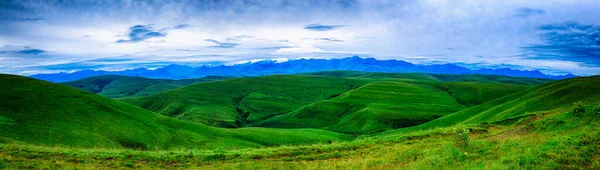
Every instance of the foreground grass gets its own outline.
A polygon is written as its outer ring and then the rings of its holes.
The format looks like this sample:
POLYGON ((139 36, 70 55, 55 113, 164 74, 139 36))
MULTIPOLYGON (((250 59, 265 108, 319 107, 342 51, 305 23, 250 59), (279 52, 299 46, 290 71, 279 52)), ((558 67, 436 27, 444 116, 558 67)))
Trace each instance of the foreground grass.
POLYGON ((41 147, 19 144, 0 144, 0 162, 3 168, 17 169, 30 168, 42 168, 61 169, 130 168, 151 169, 162 168, 238 169, 443 169, 600 169, 600 131, 598 123, 600 119, 600 107, 588 107, 585 113, 575 113, 569 112, 529 115, 515 120, 486 124, 434 129, 403 134, 392 134, 368 136, 349 142, 335 142, 331 144, 321 144, 251 149, 227 150, 223 149, 203 150, 142 151, 119 149, 108 150, 104 149, 78 149, 41 147), (452 135, 453 129, 467 129, 471 130, 469 146, 460 147, 455 144, 452 135))

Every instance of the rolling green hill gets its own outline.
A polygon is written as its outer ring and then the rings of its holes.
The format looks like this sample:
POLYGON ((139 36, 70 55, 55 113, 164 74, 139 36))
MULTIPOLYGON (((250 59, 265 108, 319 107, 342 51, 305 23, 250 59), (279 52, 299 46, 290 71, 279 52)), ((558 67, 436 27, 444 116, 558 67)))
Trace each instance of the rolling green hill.
MULTIPOLYGON (((91 149, 56 147, 43 147, 11 142, 3 138, 0 144, 0 168, 19 169, 117 169, 121 168, 144 169, 286 169, 596 169, 600 168, 600 103, 599 76, 565 80, 549 83, 465 109, 456 113, 464 113, 471 109, 479 109, 483 112, 470 110, 472 114, 465 117, 455 117, 455 122, 438 123, 439 128, 424 127, 410 130, 394 130, 374 135, 362 136, 352 141, 325 143, 297 146, 296 145, 242 149, 227 149, 219 148, 211 150, 186 149, 179 150, 139 151, 127 149, 107 149, 97 148, 91 149), (581 102, 582 108, 572 104, 573 100, 581 102), (579 113, 574 111, 583 108, 579 113)), ((350 91, 347 95, 363 88, 373 88, 399 82, 375 82, 350 91)), ((0 122, 11 124, 15 123, 3 114, 0 118, 0 122)), ((268 133, 251 132, 263 136, 273 135, 268 133)), ((438 119, 443 120, 455 113, 438 119)), ((281 134, 285 136, 292 134, 281 134)))
POLYGON ((388 73, 368 72, 346 71, 325 71, 323 72, 308 73, 308 75, 313 75, 335 77, 346 77, 380 79, 390 79, 397 80, 414 81, 416 80, 422 82, 477 82, 484 83, 507 84, 532 85, 536 85, 546 83, 554 80, 548 79, 531 78, 519 77, 515 77, 492 75, 481 75, 477 74, 459 75, 432 74, 420 73, 388 73))
POLYGON ((461 104, 469 107, 478 105, 497 98, 502 97, 506 95, 515 93, 535 86, 531 85, 526 85, 504 84, 492 83, 470 82, 445 82, 443 83, 436 84, 436 88, 437 87, 445 91, 450 95, 455 98, 457 102, 461 104))
POLYGON ((481 75, 477 74, 463 75, 451 75, 437 74, 433 74, 433 76, 437 78, 442 81, 449 82, 476 82, 487 83, 510 84, 533 85, 541 84, 553 81, 554 80, 548 79, 533 78, 517 77, 502 76, 494 75, 481 75))
POLYGON ((378 81, 363 86, 341 95, 335 98, 311 104, 305 107, 286 114, 271 118, 253 125, 254 126, 289 128, 298 127, 307 127, 320 128, 349 133, 366 133, 392 129, 402 127, 414 126, 463 109, 465 107, 458 103, 450 95, 434 86, 426 85, 384 81, 378 81))
POLYGON ((426 74, 417 74, 367 73, 343 71, 313 73, 306 75, 287 75, 239 78, 197 84, 180 88, 149 96, 121 99, 121 100, 164 115, 217 127, 242 127, 246 126, 292 128, 318 128, 347 133, 370 133, 402 127, 417 125, 480 103, 533 87, 529 85, 514 85, 510 84, 469 82, 461 83, 444 82, 434 76, 426 74))
POLYGON ((235 148, 268 146, 286 144, 304 144, 309 143, 346 140, 352 138, 350 136, 322 130, 310 129, 278 129, 256 128, 226 129, 216 128, 200 124, 178 120, 148 111, 128 104, 70 87, 19 76, 7 75, 0 75, 0 122, 0 143, 25 143, 43 146, 81 147, 90 148, 112 148, 155 149, 213 148, 235 148))
POLYGON ((201 83, 175 89, 154 95, 142 97, 122 99, 122 101, 133 104, 152 111, 176 118, 218 127, 242 127, 249 123, 260 121, 275 115, 283 114, 317 101, 329 99, 365 84, 366 80, 354 79, 343 79, 330 77, 310 76, 284 75, 280 76, 273 76, 240 78, 201 83))
POLYGON ((164 79, 152 79, 140 77, 135 77, 112 75, 108 75, 106 76, 99 76, 86 78, 70 82, 62 83, 62 84, 70 86, 111 98, 133 97, 138 96, 145 96, 158 93, 172 89, 202 82, 226 79, 225 77, 210 76, 202 78, 194 79, 168 80, 164 79))
MULTIPOLYGON (((513 94, 503 97, 469 108, 460 111, 429 122, 417 126, 396 130, 396 132, 404 132, 416 130, 428 129, 436 127, 445 127, 460 124, 478 124, 488 122, 495 122, 518 117, 535 114, 543 114, 547 112, 557 112, 566 111, 572 107, 574 102, 581 102, 585 105, 591 105, 600 103, 600 76, 586 77, 568 79, 548 83, 513 94)), ((396 133, 392 131, 386 133, 396 133)))
MULTIPOLYGON (((395 126, 377 117, 393 120, 397 123, 414 115, 433 115, 446 110, 463 109, 420 125, 361 136, 349 142, 350 136, 324 130, 304 129, 239 128, 235 129, 222 129, 167 117, 121 102, 69 87, 17 76, 0 75, 0 129, 0 168, 17 169, 113 169, 125 168, 146 169, 267 169, 271 168, 294 169, 496 169, 600 169, 600 76, 561 80, 536 86, 473 82, 448 82, 428 80, 381 78, 341 78, 313 76, 316 82, 331 81, 356 81, 360 83, 337 94, 265 120, 273 120, 290 115, 290 119, 303 126, 307 125, 328 129, 348 129, 352 132, 369 132, 379 128, 384 129, 395 126), (396 110, 403 111, 411 110, 417 113, 395 115, 396 110), (274 145, 286 145, 273 147, 247 148, 274 145)), ((269 106, 286 97, 298 99, 297 92, 286 91, 281 88, 276 93, 281 97, 275 97, 261 88, 264 84, 277 85, 291 85, 304 76, 267 77, 236 79, 202 83, 157 94, 162 95, 177 91, 190 97, 211 82, 234 93, 229 87, 242 87, 234 82, 249 84, 248 95, 233 101, 256 102, 246 106, 269 106), (216 82, 232 81, 224 84, 216 82)), ((219 87, 202 91, 217 98, 218 96, 210 93, 219 87)), ((315 91, 307 90, 313 98, 320 98, 315 91)), ((171 99, 190 99, 172 94, 171 99)), ((238 110, 246 110, 239 104, 238 110)))
POLYGON ((288 128, 308 127, 325 129, 347 133, 370 133, 410 126, 418 125, 454 112, 501 97, 530 88, 530 85, 520 85, 470 82, 458 82, 426 83, 396 80, 401 82, 388 81, 393 79, 384 79, 387 81, 376 81, 341 95, 335 98, 314 103, 289 113, 277 116, 250 125, 254 126, 288 128))

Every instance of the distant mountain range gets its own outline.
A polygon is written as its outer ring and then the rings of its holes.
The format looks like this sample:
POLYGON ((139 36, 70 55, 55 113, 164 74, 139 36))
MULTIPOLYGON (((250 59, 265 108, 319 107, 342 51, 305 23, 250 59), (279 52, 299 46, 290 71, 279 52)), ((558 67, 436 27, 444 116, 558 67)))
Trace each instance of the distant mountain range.
POLYGON ((66 82, 94 76, 107 75, 139 76, 141 77, 163 79, 179 79, 198 78, 208 76, 229 76, 233 77, 250 76, 257 76, 279 74, 290 74, 314 72, 324 71, 341 70, 371 72, 406 73, 412 72, 438 74, 471 74, 498 75, 518 77, 561 79, 576 77, 575 75, 569 74, 556 76, 544 74, 536 70, 529 71, 515 70, 509 68, 491 69, 470 69, 452 64, 430 65, 424 65, 414 64, 400 60, 377 60, 373 58, 362 58, 355 56, 341 59, 305 59, 291 60, 279 63, 272 60, 266 60, 233 65, 207 66, 191 66, 171 64, 161 68, 152 70, 145 68, 139 68, 120 71, 86 70, 78 71, 71 73, 37 74, 29 77, 54 82, 66 82))

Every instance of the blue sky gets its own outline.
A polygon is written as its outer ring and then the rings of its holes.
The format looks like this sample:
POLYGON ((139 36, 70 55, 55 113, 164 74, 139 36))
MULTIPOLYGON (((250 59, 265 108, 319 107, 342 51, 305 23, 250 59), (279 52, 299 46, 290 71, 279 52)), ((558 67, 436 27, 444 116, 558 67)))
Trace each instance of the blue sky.
POLYGON ((454 63, 472 68, 483 67, 487 68, 508 67, 519 69, 537 69, 545 73, 558 74, 571 73, 583 75, 600 74, 600 0, 530 0, 483 1, 441 0, 381 0, 373 1, 361 0, 337 1, 319 0, 304 1, 284 0, 265 0, 145 1, 52 1, 5 0, 0 3, 0 72, 25 75, 86 69, 120 70, 138 67, 157 67, 171 63, 194 65, 209 63, 233 64, 266 59, 284 60, 300 58, 341 58, 355 55, 380 59, 397 59, 422 64, 454 63))

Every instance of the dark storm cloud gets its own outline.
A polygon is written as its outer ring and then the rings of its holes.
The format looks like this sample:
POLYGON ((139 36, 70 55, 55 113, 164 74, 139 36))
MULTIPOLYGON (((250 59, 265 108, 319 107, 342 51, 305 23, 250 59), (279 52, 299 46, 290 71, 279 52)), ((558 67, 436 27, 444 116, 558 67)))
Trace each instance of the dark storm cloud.
MULTIPOLYGON (((4 46, 0 47, 0 54, 7 54, 11 56, 12 57, 18 57, 16 58, 29 56, 31 57, 34 55, 39 55, 46 52, 45 50, 34 48, 28 47, 30 46, 20 47, 16 47, 9 45, 4 46)), ((38 57, 40 56, 36 56, 36 58, 38 57)))
POLYGON ((164 33, 157 31, 153 30, 151 27, 143 25, 136 25, 129 28, 128 38, 130 38, 128 40, 122 39, 115 42, 120 43, 134 43, 143 41, 150 38, 161 37, 167 36, 166 35, 166 33, 164 33))
POLYGON ((45 52, 44 50, 38 49, 26 49, 18 51, 18 53, 25 54, 30 54, 35 55, 40 54, 45 52))
POLYGON ((554 59, 570 61, 581 62, 587 65, 600 66, 600 26, 596 25, 587 25, 574 22, 566 22, 564 23, 543 25, 539 27, 541 39, 544 42, 540 44, 534 44, 523 47, 527 53, 525 56, 530 58, 541 59, 554 59))

